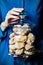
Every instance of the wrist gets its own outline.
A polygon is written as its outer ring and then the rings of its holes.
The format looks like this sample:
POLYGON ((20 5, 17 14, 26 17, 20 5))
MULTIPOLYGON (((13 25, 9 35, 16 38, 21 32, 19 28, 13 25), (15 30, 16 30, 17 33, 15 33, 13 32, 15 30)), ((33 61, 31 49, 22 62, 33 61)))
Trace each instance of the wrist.
POLYGON ((6 22, 2 22, 1 25, 1 30, 3 31, 8 27, 8 23, 5 21, 6 22))

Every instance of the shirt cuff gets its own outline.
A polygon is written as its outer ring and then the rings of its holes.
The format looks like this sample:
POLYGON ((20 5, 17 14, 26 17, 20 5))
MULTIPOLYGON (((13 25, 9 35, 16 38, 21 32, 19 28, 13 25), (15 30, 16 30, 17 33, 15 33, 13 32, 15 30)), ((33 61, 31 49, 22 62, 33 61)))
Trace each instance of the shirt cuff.
POLYGON ((5 31, 6 27, 8 26, 7 22, 2 22, 0 26, 1 30, 4 31, 5 31))

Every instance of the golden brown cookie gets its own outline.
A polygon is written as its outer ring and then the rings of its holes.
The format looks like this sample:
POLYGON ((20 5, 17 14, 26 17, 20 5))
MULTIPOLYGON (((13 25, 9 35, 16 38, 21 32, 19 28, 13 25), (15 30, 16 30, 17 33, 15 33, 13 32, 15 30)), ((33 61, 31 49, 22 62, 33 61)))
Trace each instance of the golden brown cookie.
POLYGON ((33 53, 28 51, 24 51, 24 53, 28 55, 32 55, 33 53))
POLYGON ((15 43, 15 48, 18 49, 23 48, 25 44, 24 42, 19 41, 15 43))
POLYGON ((28 38, 31 42, 32 44, 34 42, 35 38, 33 34, 31 33, 29 33, 28 36, 28 38))
POLYGON ((29 44, 26 44, 25 47, 26 50, 30 50, 28 49, 32 48, 34 47, 29 44))
POLYGON ((23 49, 19 49, 18 51, 18 48, 15 52, 16 55, 21 55, 23 53, 23 49))

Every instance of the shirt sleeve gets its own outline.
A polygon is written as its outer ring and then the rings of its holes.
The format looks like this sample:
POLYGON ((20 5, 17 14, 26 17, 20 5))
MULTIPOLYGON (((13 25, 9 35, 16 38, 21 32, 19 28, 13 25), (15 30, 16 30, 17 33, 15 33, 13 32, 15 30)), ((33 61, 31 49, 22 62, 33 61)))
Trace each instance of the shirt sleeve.
POLYGON ((1 29, 2 17, 1 12, 1 8, 0 11, 0 39, 6 36, 6 32, 7 33, 5 29, 4 33, 1 29))
POLYGON ((7 32, 5 31, 3 32, 0 27, 0 38, 2 38, 6 36, 7 32))

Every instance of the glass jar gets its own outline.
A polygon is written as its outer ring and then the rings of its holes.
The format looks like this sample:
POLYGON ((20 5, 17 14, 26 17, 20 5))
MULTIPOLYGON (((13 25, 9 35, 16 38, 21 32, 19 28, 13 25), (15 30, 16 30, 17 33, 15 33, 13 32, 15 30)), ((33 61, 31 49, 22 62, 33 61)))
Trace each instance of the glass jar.
POLYGON ((14 25, 13 24, 13 29, 12 29, 14 34, 14 38, 12 42, 13 42, 14 40, 14 44, 10 44, 11 42, 9 42, 9 56, 10 55, 15 56, 13 55, 20 56, 25 56, 23 55, 27 56, 31 55, 35 52, 33 52, 34 50, 34 46, 32 44, 34 43, 35 37, 32 33, 31 30, 30 26, 28 25, 30 24, 24 23, 25 21, 26 15, 27 17, 26 13, 21 13, 19 16, 20 19, 18 23, 14 25))

